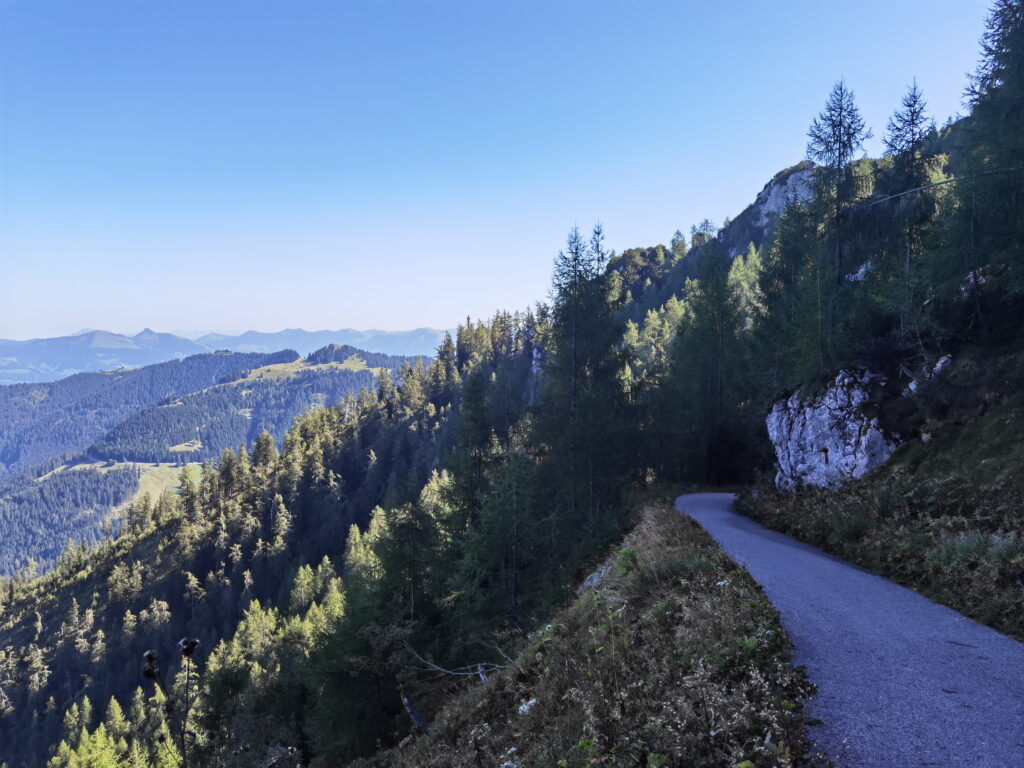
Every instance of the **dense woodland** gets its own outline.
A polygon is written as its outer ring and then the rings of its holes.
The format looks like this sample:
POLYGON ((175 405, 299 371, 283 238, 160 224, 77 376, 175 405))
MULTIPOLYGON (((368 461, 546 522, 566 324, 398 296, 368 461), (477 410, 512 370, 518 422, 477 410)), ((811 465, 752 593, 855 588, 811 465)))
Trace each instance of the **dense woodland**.
POLYGON ((129 464, 140 462, 190 463, 217 458, 225 448, 250 447, 264 430, 280 441, 298 415, 310 409, 335 403, 372 385, 379 370, 394 371, 423 359, 373 353, 333 344, 311 354, 306 366, 275 375, 253 378, 253 370, 301 361, 289 350, 272 354, 213 354, 111 374, 81 374, 54 384, 12 386, 0 389, 8 397, 6 407, 19 418, 5 439, 14 457, 11 466, 22 469, 0 478, 0 521, 6 533, 0 543, 0 573, 12 574, 26 566, 30 570, 50 568, 69 541, 95 543, 116 527, 107 526, 109 511, 133 498, 138 487, 139 470, 129 464), (116 419, 113 428, 82 449, 82 443, 116 419), (54 431, 40 426, 49 420, 62 426, 54 431), (40 461, 23 469, 31 457, 40 461))
POLYGON ((273 354, 215 353, 195 356, 132 370, 122 370, 104 373, 82 373, 53 383, 0 385, 0 423, 5 424, 0 436, 0 478, 60 461, 67 455, 85 449, 124 419, 141 409, 165 400, 201 390, 223 381, 236 379, 245 370, 295 360, 299 355, 289 350, 273 354))
POLYGON ((0 546, 0 573, 40 574, 55 562, 69 543, 95 544, 116 531, 117 521, 110 519, 108 512, 133 498, 138 490, 140 473, 133 465, 47 474, 41 480, 28 475, 7 479, 1 486, 3 495, 0 499, 0 524, 5 532, 0 546))
POLYGON ((269 431, 280 439, 300 414, 312 407, 336 403, 346 395, 373 386, 374 374, 370 370, 352 371, 335 369, 305 371, 284 379, 262 379, 222 385, 176 399, 173 403, 152 406, 134 414, 119 424, 89 449, 89 455, 112 461, 185 462, 215 457, 226 447, 250 446, 261 432, 269 431))
POLYGON ((310 408, 336 404, 347 396, 374 386, 374 376, 383 369, 394 375, 404 366, 424 363, 424 359, 373 353, 341 345, 330 345, 310 354, 304 361, 310 366, 281 376, 251 377, 240 375, 237 380, 211 387, 143 409, 129 416, 89 448, 89 457, 116 461, 169 462, 200 461, 217 457, 225 449, 246 445, 251 447, 259 433, 268 432, 279 442, 299 415, 310 408), (195 444, 192 450, 177 448, 187 444, 195 444))
MULTIPOLYGON (((990 14, 979 67, 967 86, 970 116, 939 129, 932 124, 922 93, 912 83, 885 129, 885 157, 860 158, 867 131, 848 83, 838 82, 809 130, 808 159, 814 163, 815 192, 807 202, 792 201, 759 239, 732 258, 727 234, 706 221, 666 246, 607 254, 599 225, 588 236, 574 228, 555 260, 551 303, 462 325, 427 366, 406 367, 338 405, 302 415, 281 442, 260 434, 251 450, 228 451, 204 465, 199 482, 184 474, 180 492, 131 504, 118 538, 68 550, 48 576, 8 580, 0 594, 0 739, 8 765, 69 766, 337 765, 401 739, 410 729, 410 712, 427 725, 453 687, 484 684, 477 675, 438 675, 438 669, 489 673, 572 592, 587 567, 630 525, 621 501, 626 490, 658 482, 727 483, 750 480, 771 465, 763 415, 778 394, 820 381, 842 366, 869 365, 899 378, 929 370, 939 356, 967 349, 993 356, 1020 349, 1024 268, 1024 3, 998 0, 990 14)), ((564 765, 583 765, 580 754, 568 754, 564 765)))
POLYGON ((396 371, 406 363, 413 365, 427 362, 427 358, 420 356, 405 356, 366 351, 348 345, 330 344, 310 353, 305 359, 310 365, 322 365, 330 363, 345 363, 353 358, 357 358, 370 368, 385 368, 391 371, 396 371))

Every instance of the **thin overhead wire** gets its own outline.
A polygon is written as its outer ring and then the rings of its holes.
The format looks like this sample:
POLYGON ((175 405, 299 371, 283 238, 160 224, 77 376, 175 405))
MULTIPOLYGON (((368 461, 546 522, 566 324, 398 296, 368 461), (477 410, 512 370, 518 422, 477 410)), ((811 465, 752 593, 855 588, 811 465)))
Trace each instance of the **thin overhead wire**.
MULTIPOLYGON (((855 211, 868 208, 902 196, 953 183, 962 180, 971 178, 967 176, 960 176, 906 190, 880 199, 866 202, 853 207, 851 210, 855 211)), ((1022 168, 1009 168, 1007 169, 995 169, 983 172, 977 175, 988 175, 998 173, 1018 172, 1022 168)))

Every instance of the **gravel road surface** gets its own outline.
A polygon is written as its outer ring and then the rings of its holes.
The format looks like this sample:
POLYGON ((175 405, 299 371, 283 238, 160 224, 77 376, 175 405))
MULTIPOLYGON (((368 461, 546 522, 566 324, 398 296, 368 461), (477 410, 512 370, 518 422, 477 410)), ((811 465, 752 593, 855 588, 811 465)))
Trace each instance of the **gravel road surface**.
POLYGON ((946 766, 981 768, 1024 767, 1024 646, 914 592, 731 512, 733 495, 708 493, 681 496, 675 506, 701 524, 734 560, 746 567, 776 606, 795 649, 795 664, 804 665, 819 691, 809 705, 809 715, 824 722, 809 729, 811 740, 843 768, 908 768, 946 766))

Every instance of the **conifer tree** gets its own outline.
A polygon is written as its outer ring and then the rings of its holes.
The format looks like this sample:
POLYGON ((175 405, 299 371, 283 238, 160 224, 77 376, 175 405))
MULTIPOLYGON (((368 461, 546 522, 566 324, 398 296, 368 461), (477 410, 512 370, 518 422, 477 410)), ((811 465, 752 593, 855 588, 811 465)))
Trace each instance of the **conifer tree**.
POLYGON ((670 245, 674 262, 678 262, 685 258, 687 251, 687 244, 686 237, 683 232, 677 229, 671 238, 670 245))
POLYGON ((927 105, 915 79, 902 99, 901 106, 889 119, 883 141, 887 155, 894 158, 907 169, 913 168, 913 162, 924 141, 934 129, 934 123, 926 113, 927 105))
POLYGON ((266 431, 262 431, 256 440, 254 446, 252 458, 252 465, 259 470, 265 471, 271 467, 276 460, 277 456, 277 450, 272 435, 266 431))
POLYGON ((111 697, 105 714, 104 723, 109 734, 116 739, 126 738, 129 734, 131 726, 126 719, 122 708, 115 697, 111 697))
POLYGON ((857 152, 863 149, 864 142, 872 135, 854 101, 854 93, 846 85, 843 79, 834 84, 823 111, 813 120, 808 132, 807 158, 823 166, 823 171, 820 175, 821 187, 820 193, 831 197, 831 239, 833 244, 835 279, 837 284, 842 280, 844 263, 843 250, 845 210, 857 191, 852 188, 853 175, 848 167, 857 152))
POLYGON ((315 599, 314 572, 309 565, 303 563, 299 568, 294 578, 288 606, 289 612, 297 615, 305 611, 315 599))
POLYGON ((552 494, 565 512, 559 523, 582 530, 578 542, 583 546, 606 533, 603 527, 611 521, 598 519, 615 496, 616 479, 629 471, 628 462, 623 459, 633 451, 620 430, 630 420, 621 382, 622 362, 619 345, 622 329, 609 304, 603 274, 607 260, 601 226, 595 227, 588 246, 578 228, 571 229, 565 249, 557 255, 554 266, 551 347, 545 371, 544 390, 537 414, 535 438, 549 447, 545 463, 552 494))
POLYGON ((965 94, 972 109, 972 146, 966 175, 970 177, 959 185, 963 209, 970 211, 967 226, 967 250, 974 254, 972 269, 976 267, 979 259, 1008 262, 1017 278, 1024 273, 1024 130, 1020 130, 1024 122, 1024 0, 995 0, 990 9, 981 43, 981 58, 965 94))
MULTIPOLYGON (((927 184, 929 173, 929 162, 923 151, 925 141, 935 130, 934 123, 926 113, 926 103, 915 80, 904 95, 900 107, 890 118, 884 139, 887 155, 893 158, 898 198, 893 202, 894 216, 899 221, 900 239, 899 247, 894 249, 899 255, 894 261, 902 267, 891 265, 884 275, 894 286, 882 299, 895 307, 899 317, 901 336, 907 336, 912 326, 915 330, 918 343, 922 346, 918 317, 920 313, 914 255, 919 248, 923 227, 934 215, 935 203, 933 196, 926 190, 914 191, 927 184)), ((874 264, 877 270, 888 265, 874 264)))

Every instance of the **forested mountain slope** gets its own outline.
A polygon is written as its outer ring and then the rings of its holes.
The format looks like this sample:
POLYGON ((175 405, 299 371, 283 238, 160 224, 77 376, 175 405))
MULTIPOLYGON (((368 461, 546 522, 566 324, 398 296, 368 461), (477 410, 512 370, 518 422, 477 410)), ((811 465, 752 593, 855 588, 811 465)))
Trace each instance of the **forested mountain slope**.
MULTIPOLYGON (((723 678, 740 686, 775 647, 748 624, 721 625, 721 644, 702 636, 654 657, 667 667, 654 681, 634 683, 637 696, 684 668, 691 698, 670 699, 706 727, 707 741, 648 744, 613 711, 599 708, 594 691, 618 684, 615 635, 616 614, 685 631, 676 614, 692 615, 733 577, 707 582, 725 566, 714 555, 691 550, 664 570, 680 588, 654 602, 620 591, 659 572, 629 542, 610 564, 627 581, 602 597, 615 605, 604 619, 577 602, 578 632, 551 638, 543 632, 585 576, 635 522, 626 499, 657 482, 752 482, 773 463, 763 417, 777 397, 801 387, 812 390, 844 367, 868 366, 908 382, 924 376, 942 355, 996 365, 1011 384, 1019 381, 1024 267, 1024 3, 999 0, 991 13, 978 71, 970 84, 971 114, 956 126, 933 131, 921 93, 913 86, 885 129, 886 157, 857 158, 866 129, 849 86, 839 81, 810 130, 813 194, 784 206, 775 223, 738 255, 709 222, 668 246, 606 254, 600 226, 587 238, 575 228, 555 260, 551 304, 462 326, 427 366, 380 377, 375 390, 301 416, 277 448, 269 435, 182 478, 181 491, 131 505, 121 537, 67 552, 50 575, 7 580, 0 629, 0 739, 10 765, 93 766, 337 766, 405 741, 400 752, 379 755, 379 765, 449 754, 462 761, 498 761, 488 750, 511 747, 512 698, 540 681, 563 699, 535 704, 557 724, 562 765, 626 764, 795 765, 806 756, 778 743, 764 714, 713 694, 723 678), (717 750, 715 718, 725 712, 729 728, 717 750), (563 668, 587 679, 576 686, 559 674, 563 668), (532 667, 507 667, 526 650, 532 667), (466 695, 446 710, 452 692, 466 695)), ((956 429, 980 425, 979 416, 1013 405, 1012 394, 977 387, 958 394, 956 429)), ((910 435, 945 406, 924 389, 893 415, 910 435)), ((544 755, 544 731, 527 719, 519 731, 532 755, 544 755)), ((1001 515, 984 493, 957 517, 1001 515)), ((885 539, 903 545, 904 526, 891 525, 885 539)), ((769 711, 796 711, 800 703, 785 697, 769 711)), ((899 488, 878 503, 901 509, 899 488)))
POLYGON ((83 450, 132 413, 166 399, 180 396, 210 387, 222 381, 235 379, 244 371, 278 363, 294 361, 298 356, 292 350, 269 354, 222 353, 204 354, 144 367, 139 369, 79 374, 53 383, 0 386, 0 478, 44 465, 69 453, 83 450))
POLYGON ((130 500, 139 488, 140 474, 150 473, 156 465, 194 463, 216 458, 225 449, 252 444, 263 430, 280 440, 298 415, 314 407, 330 405, 373 385, 381 370, 394 373, 415 360, 331 345, 301 360, 294 352, 203 355, 135 370, 101 374, 82 374, 53 384, 13 386, 0 391, 9 426, 0 435, 13 461, 9 472, 0 481, 0 520, 7 533, 0 542, 0 572, 13 573, 30 560, 41 566, 50 566, 69 541, 94 543, 102 537, 110 510, 130 500))
POLYGON ((215 458, 225 449, 252 444, 258 435, 265 431, 280 440, 298 415, 313 407, 332 405, 364 388, 373 388, 376 376, 386 371, 395 376, 403 365, 422 364, 424 360, 368 352, 348 346, 331 345, 310 354, 307 358, 265 365, 245 372, 232 380, 139 410, 117 425, 88 449, 88 456, 104 460, 146 462, 202 461, 215 458))

